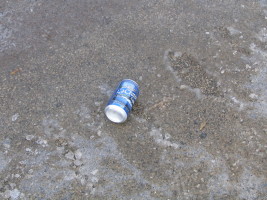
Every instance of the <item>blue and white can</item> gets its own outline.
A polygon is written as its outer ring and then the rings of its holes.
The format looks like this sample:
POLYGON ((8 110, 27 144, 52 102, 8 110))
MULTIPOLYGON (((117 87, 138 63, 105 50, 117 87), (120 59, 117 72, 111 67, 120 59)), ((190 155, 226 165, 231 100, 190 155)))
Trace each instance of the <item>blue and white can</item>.
POLYGON ((109 100, 106 107, 105 108, 105 113, 108 119, 116 123, 121 123, 125 121, 130 113, 134 104, 136 100, 139 95, 139 88, 138 84, 134 81, 129 79, 125 79, 120 82, 118 86, 109 100))

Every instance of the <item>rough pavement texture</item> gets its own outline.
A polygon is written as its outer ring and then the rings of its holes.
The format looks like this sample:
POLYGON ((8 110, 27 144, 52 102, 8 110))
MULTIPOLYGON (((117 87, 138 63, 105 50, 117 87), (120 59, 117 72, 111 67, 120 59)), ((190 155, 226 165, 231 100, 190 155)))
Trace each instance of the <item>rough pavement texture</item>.
POLYGON ((169 199, 207 199, 211 200, 224 199, 263 200, 267 198, 267 35, 267 0, 226 0, 147 0, 143 1, 133 0, 56 0, 0 0, 0 168, 0 199, 169 199), (104 115, 103 110, 110 94, 117 84, 122 78, 132 78, 140 84, 141 94, 132 114, 126 123, 117 125, 110 122, 104 115))

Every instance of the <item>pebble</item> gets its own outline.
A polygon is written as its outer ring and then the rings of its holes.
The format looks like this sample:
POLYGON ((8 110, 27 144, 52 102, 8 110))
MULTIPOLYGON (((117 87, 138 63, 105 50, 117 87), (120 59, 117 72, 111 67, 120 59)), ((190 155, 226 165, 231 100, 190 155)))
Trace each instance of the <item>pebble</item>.
POLYGON ((102 102, 95 102, 96 107, 97 106, 100 106, 102 102))
POLYGON ((56 150, 62 152, 64 151, 64 146, 62 147, 57 147, 56 150))
POLYGON ((181 85, 180 88, 182 90, 184 90, 188 88, 186 85, 181 85))
POLYGON ((200 135, 201 140, 202 139, 205 139, 207 136, 208 135, 204 132, 203 131, 200 135))
POLYGON ((46 146, 47 145, 47 141, 41 138, 40 138, 35 142, 38 144, 43 145, 41 146, 46 146))
POLYGON ((13 115, 11 119, 13 122, 17 120, 19 116, 19 114, 17 113, 13 115))
POLYGON ((35 137, 32 135, 27 135, 26 138, 26 140, 30 141, 35 137))
POLYGON ((175 58, 181 57, 182 55, 182 53, 180 52, 175 52, 174 55, 175 58))
POLYGON ((15 177, 18 178, 21 176, 19 174, 15 174, 15 177))
POLYGON ((80 180, 82 185, 85 185, 86 181, 84 178, 81 178, 80 180))
POLYGON ((90 137, 91 140, 94 139, 95 136, 93 135, 91 136, 90 137))
POLYGON ((165 134, 165 139, 167 140, 171 138, 171 135, 168 133, 165 134))
POLYGON ((4 143, 3 146, 8 149, 9 147, 10 149, 10 144, 6 143, 4 143))
POLYGON ((100 130, 98 130, 97 133, 98 136, 100 137, 102 133, 102 131, 100 130))
POLYGON ((9 191, 10 197, 12 200, 14 199, 14 200, 18 198, 20 195, 20 191, 18 189, 14 189, 14 190, 9 191))
POLYGON ((70 151, 64 156, 68 159, 74 160, 74 153, 71 151, 70 151))
POLYGON ((81 151, 79 149, 75 151, 74 156, 75 154, 75 159, 77 160, 81 159, 82 155, 81 151))
POLYGON ((96 169, 91 172, 92 175, 96 175, 98 173, 98 169, 96 169))
POLYGON ((246 69, 251 69, 251 66, 247 64, 246 65, 246 69))
POLYGON ((100 180, 96 177, 92 177, 91 181, 94 183, 96 183, 100 180))
POLYGON ((80 166, 84 163, 80 160, 75 160, 74 163, 75 164, 73 165, 80 166))
POLYGON ((258 95, 257 95, 253 93, 252 93, 248 96, 252 99, 258 99, 258 95))

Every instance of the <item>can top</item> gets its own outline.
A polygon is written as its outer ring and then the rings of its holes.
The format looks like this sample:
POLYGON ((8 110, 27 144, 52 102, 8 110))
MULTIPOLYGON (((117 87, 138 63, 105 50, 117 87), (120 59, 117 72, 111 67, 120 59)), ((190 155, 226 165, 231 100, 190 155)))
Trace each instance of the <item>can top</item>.
POLYGON ((130 79, 123 79, 122 82, 125 81, 130 81, 134 83, 137 87, 139 90, 139 87, 138 82, 137 84, 134 80, 130 79))
POLYGON ((114 105, 108 105, 105 109, 105 113, 109 120, 111 120, 111 121, 116 123, 120 123, 124 122, 127 118, 127 114, 124 109, 118 106, 114 105))

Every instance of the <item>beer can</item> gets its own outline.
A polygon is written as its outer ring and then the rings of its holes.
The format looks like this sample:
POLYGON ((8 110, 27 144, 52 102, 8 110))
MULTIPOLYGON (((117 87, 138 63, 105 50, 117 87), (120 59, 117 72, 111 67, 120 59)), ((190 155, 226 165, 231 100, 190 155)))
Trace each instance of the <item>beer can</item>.
POLYGON ((116 89, 110 98, 105 108, 105 113, 108 119, 116 123, 121 123, 125 121, 129 115, 136 100, 139 95, 139 88, 138 84, 134 81, 130 79, 123 79, 118 85, 116 89))

